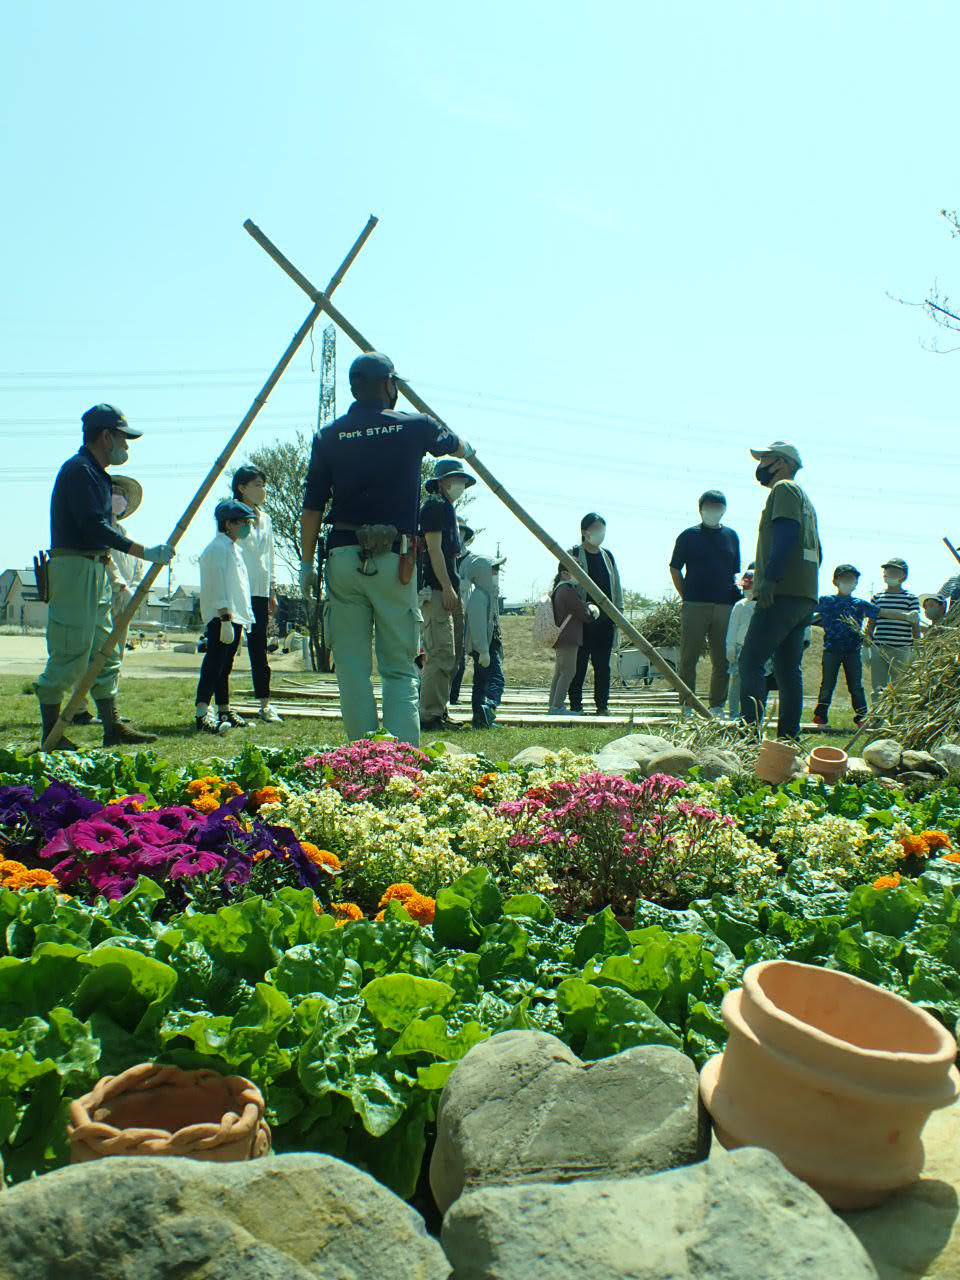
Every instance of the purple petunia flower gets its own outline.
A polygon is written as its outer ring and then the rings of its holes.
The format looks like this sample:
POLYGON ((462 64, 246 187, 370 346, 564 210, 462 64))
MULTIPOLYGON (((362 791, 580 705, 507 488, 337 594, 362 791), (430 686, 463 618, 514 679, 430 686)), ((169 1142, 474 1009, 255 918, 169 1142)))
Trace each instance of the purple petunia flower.
POLYGON ((209 873, 226 865, 227 859, 222 855, 206 850, 191 849, 188 853, 176 861, 170 868, 168 874, 171 879, 186 878, 209 873))

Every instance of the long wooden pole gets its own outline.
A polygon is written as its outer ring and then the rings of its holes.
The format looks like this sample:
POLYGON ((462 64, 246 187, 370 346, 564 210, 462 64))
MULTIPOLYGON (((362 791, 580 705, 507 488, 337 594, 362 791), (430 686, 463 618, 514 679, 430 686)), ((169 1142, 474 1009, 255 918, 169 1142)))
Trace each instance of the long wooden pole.
MULTIPOLYGON (((316 303, 298 330, 178 521, 168 542, 175 547, 221 474, 269 396, 324 309, 320 304, 316 303)), ((77 684, 68 704, 42 743, 42 749, 49 751, 56 746, 74 715, 84 704, 86 696, 113 650, 122 639, 139 606, 165 566, 154 564, 144 575, 131 600, 114 623, 113 630, 93 657, 85 674, 77 684)), ((323 298, 335 291, 377 224, 378 219, 372 215, 328 285, 323 298)))
MULTIPOLYGON (((467 461, 493 492, 552 555, 567 568, 574 578, 599 607, 633 642, 661 672, 683 699, 704 717, 710 718, 710 711, 659 652, 599 588, 574 558, 555 541, 512 496, 475 455, 467 461)), ((336 324, 364 351, 375 350, 374 346, 285 256, 253 222, 248 220, 244 227, 263 249, 336 324)), ((401 378, 396 378, 397 385, 409 402, 417 409, 443 423, 438 413, 401 378)))

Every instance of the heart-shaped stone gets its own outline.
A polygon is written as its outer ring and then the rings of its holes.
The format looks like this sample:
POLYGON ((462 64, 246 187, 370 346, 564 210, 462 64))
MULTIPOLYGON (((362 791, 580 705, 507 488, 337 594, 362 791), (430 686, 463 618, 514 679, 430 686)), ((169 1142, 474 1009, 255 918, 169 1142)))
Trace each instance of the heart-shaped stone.
POLYGON ((584 1178, 607 1178, 657 1172, 706 1158, 710 1142, 709 1124, 699 1099, 697 1073, 689 1057, 667 1046, 643 1046, 585 1064, 558 1038, 536 1030, 499 1033, 471 1049, 449 1078, 440 1101, 430 1176, 435 1201, 443 1213, 463 1191, 485 1186, 537 1182, 567 1182, 584 1178))

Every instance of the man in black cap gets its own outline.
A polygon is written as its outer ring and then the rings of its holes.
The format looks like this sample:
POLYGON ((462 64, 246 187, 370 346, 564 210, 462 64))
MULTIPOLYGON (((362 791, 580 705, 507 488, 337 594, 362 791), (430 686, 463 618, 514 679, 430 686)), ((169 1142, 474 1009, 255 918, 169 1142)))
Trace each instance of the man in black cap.
POLYGON ((422 728, 437 729, 449 726, 448 702, 457 665, 457 627, 463 628, 464 612, 460 601, 458 563, 462 550, 454 504, 475 481, 456 460, 441 460, 435 464, 433 476, 424 484, 429 497, 422 507, 419 530, 424 538, 426 553, 423 559, 422 601, 424 662, 420 686, 420 719, 422 728))
MULTIPOLYGON (((173 559, 174 549, 164 542, 148 548, 136 543, 115 528, 111 518, 112 486, 106 467, 123 465, 128 459, 128 441, 142 436, 114 406, 100 403, 82 414, 83 447, 60 468, 51 497, 51 546, 48 573, 49 606, 47 630, 48 662, 37 683, 44 739, 58 719, 62 698, 79 680, 113 628, 111 585, 107 570, 111 549, 166 566, 173 559)), ((138 732, 119 719, 116 700, 122 654, 116 650, 103 667, 91 689, 104 730, 104 746, 154 742, 155 735, 138 732)), ((77 749, 66 739, 60 739, 60 749, 77 749)))
POLYGON ((351 741, 377 731, 379 717, 371 684, 373 641, 383 690, 383 727, 397 738, 417 745, 420 733, 415 662, 419 652, 420 628, 414 555, 419 518, 421 465, 424 454, 470 457, 474 450, 445 427, 426 415, 397 413, 398 387, 393 364, 385 355, 373 352, 358 357, 349 368, 354 401, 345 415, 323 429, 314 439, 304 496, 301 536, 300 590, 309 597, 319 582, 314 560, 324 514, 332 527, 327 546, 326 585, 326 628, 335 661, 343 721, 351 741))
MULTIPOLYGON (((584 625, 582 642, 578 651, 576 672, 568 690, 571 714, 583 714, 583 688, 589 663, 593 663, 595 704, 598 716, 607 714, 609 697, 611 656, 616 634, 614 622, 601 613, 595 621, 584 625)), ((587 574, 622 612, 623 598, 619 572, 613 555, 602 547, 606 532, 606 522, 598 513, 590 512, 581 520, 581 544, 569 552, 587 574)), ((586 600, 586 593, 581 590, 580 595, 586 600)))
POLYGON ((750 452, 759 463, 755 473, 757 481, 769 490, 758 533, 753 594, 756 604, 740 655, 741 711, 745 724, 754 726, 762 716, 767 697, 766 663, 771 660, 779 694, 778 738, 795 739, 799 736, 803 702, 802 661, 806 633, 819 600, 818 577, 822 558, 816 513, 810 499, 794 478, 802 465, 798 450, 792 444, 779 440, 750 452))
POLYGON ((677 538, 669 567, 673 583, 682 600, 679 676, 695 693, 697 665, 708 637, 712 669, 709 699, 710 710, 715 715, 722 716, 729 685, 729 668, 726 657, 726 638, 732 607, 741 596, 734 580, 740 569, 740 548, 737 533, 721 524, 726 511, 726 498, 720 490, 708 490, 699 498, 700 523, 681 532, 677 538))

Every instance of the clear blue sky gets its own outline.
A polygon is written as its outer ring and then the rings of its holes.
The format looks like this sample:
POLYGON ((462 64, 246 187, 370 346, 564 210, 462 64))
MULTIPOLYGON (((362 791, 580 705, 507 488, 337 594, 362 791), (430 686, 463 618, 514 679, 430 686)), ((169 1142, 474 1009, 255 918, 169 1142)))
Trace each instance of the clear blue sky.
MULTIPOLYGON (((824 3, 390 4, 21 4, 6 15, 2 65, 4 202, 0 323, 0 566, 25 563, 48 538, 48 494, 58 466, 79 443, 79 414, 94 401, 116 402, 145 433, 126 467, 148 490, 129 531, 148 542, 164 539, 310 305, 241 228, 249 215, 321 286, 373 211, 382 221, 339 292, 339 303, 533 514, 563 542, 576 541, 583 512, 600 510, 627 586, 659 595, 676 532, 695 520, 699 492, 721 486, 749 559, 762 500, 747 447, 779 436, 796 441, 807 463, 801 476, 819 511, 828 574, 841 559, 858 563, 868 589, 888 555, 906 556, 914 589, 934 589, 952 570, 941 536, 960 537, 957 415, 960 357, 925 352, 933 331, 921 312, 894 304, 885 292, 919 298, 935 276, 960 291, 960 243, 950 240, 937 210, 960 205, 955 113, 948 102, 960 46, 960 11, 954 3, 824 3)), ((549 557, 488 492, 471 509, 484 547, 507 552, 506 595, 519 599, 550 580, 549 557)), ((318 385, 306 346, 251 431, 250 447, 315 426, 318 385)), ((194 558, 212 534, 212 498, 193 522, 174 568, 180 582, 196 580, 194 558)), ((350 342, 340 340, 339 409, 346 408, 350 342)))

